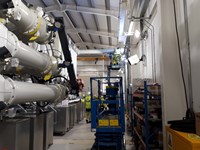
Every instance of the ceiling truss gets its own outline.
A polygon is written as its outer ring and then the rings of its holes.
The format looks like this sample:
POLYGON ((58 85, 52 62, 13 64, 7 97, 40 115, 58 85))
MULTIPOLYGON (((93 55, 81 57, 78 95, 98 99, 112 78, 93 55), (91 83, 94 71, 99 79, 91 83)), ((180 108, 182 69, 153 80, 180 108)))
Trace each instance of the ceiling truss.
POLYGON ((85 46, 94 47, 108 48, 113 48, 124 47, 124 45, 123 44, 119 45, 111 45, 101 44, 86 42, 82 42, 80 43, 76 43, 76 47, 77 46, 81 49, 83 49, 81 48, 85 46))
POLYGON ((106 8, 104 9, 94 8, 95 6, 86 6, 88 7, 82 6, 78 6, 77 2, 75 0, 76 4, 74 5, 70 4, 63 4, 58 0, 54 0, 56 4, 52 6, 48 6, 44 8, 45 12, 49 13, 58 12, 56 11, 62 12, 62 15, 66 21, 67 20, 70 24, 70 28, 68 25, 68 29, 66 26, 66 31, 70 38, 74 38, 73 34, 75 34, 78 38, 75 43, 78 48, 83 49, 94 49, 123 47, 122 45, 117 45, 111 42, 113 41, 111 40, 118 41, 118 33, 111 30, 111 18, 114 18, 118 20, 120 19, 119 16, 120 15, 118 10, 111 10, 110 6, 108 6, 107 7, 108 3, 106 3, 106 8), (96 25, 96 30, 87 28, 85 21, 82 15, 83 13, 88 14, 90 14, 94 16, 94 20, 96 25), (86 27, 77 28, 77 26, 73 23, 75 23, 71 17, 70 11, 71 12, 77 12, 81 13, 81 18, 85 26, 86 27), (98 16, 105 16, 107 19, 107 27, 109 29, 104 31, 99 29, 96 17, 98 16), (93 39, 92 35, 99 36, 99 43, 98 41, 94 42, 93 39), (104 38, 108 38, 109 43, 105 44, 105 39, 104 41, 104 45, 102 39, 104 38), (89 41, 86 41, 84 33, 88 35, 90 39, 89 41))
MULTIPOLYGON (((59 4, 60 5, 56 5, 45 7, 44 10, 48 13, 57 11, 61 12, 70 11, 84 13, 93 14, 97 15, 108 16, 112 17, 116 19, 118 19, 119 12, 114 10, 109 10, 94 8, 79 6, 75 5, 59 4)), ((58 2, 60 3, 59 0, 58 2)))
POLYGON ((100 31, 88 29, 83 29, 77 28, 75 29, 66 29, 67 33, 75 34, 79 33, 88 34, 100 36, 106 37, 110 37, 117 40, 117 34, 113 32, 109 33, 109 32, 100 31))

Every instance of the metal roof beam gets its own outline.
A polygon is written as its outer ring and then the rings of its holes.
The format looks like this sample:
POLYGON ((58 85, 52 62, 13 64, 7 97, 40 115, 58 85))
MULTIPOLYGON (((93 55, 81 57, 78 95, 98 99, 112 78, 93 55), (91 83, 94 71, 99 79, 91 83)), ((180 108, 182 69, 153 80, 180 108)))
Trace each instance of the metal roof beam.
POLYGON ((83 55, 101 55, 107 53, 114 53, 114 49, 89 49, 87 50, 81 49, 78 54, 78 56, 83 55))
POLYGON ((92 14, 106 16, 108 16, 118 19, 119 12, 115 10, 109 10, 94 8, 80 6, 74 5, 62 4, 58 6, 57 5, 49 6, 44 8, 45 12, 48 13, 58 11, 60 12, 71 11, 83 13, 92 14))
MULTIPOLYGON (((68 15, 64 12, 63 11, 63 16, 69 21, 73 29, 76 30, 75 26, 74 25, 68 15)), ((81 41, 82 43, 83 41, 83 40, 77 32, 77 35, 81 41)))
POLYGON ((79 33, 88 34, 100 36, 106 37, 110 37, 116 39, 117 39, 117 34, 113 32, 112 33, 101 31, 99 31, 87 29, 75 28, 77 29, 66 29, 67 33, 71 33, 75 34, 79 33))
POLYGON ((108 45, 102 44, 93 43, 87 42, 83 42, 85 43, 76 43, 76 47, 77 46, 81 47, 78 49, 82 49, 80 48, 87 45, 88 46, 98 47, 105 48, 115 48, 115 46, 108 45))
MULTIPOLYGON (((66 13, 66 12, 61 13, 63 14, 63 17, 69 21, 71 25, 74 30, 76 29, 72 21, 66 13)), ((60 0, 54 0, 57 4, 58 5, 54 5, 59 8, 60 7, 61 9, 62 4, 58 1, 60 0)), ((82 43, 83 41, 83 40, 77 32, 77 35, 81 41, 82 43)))
MULTIPOLYGON (((90 61, 103 60, 107 61, 110 59, 107 57, 77 57, 77 60, 80 61, 90 61)), ((76 67, 84 67, 89 65, 79 65, 76 67)), ((102 68, 102 65, 98 65, 101 66, 102 68)), ((93 64, 92 66, 94 66, 93 64)), ((96 65, 95 64, 95 66, 96 66, 96 65)))
POLYGON ((90 46, 96 47, 107 48, 113 48, 124 47, 124 45, 109 45, 101 44, 86 42, 82 43, 75 43, 75 45, 81 47, 79 48, 80 50, 82 46, 87 46, 85 45, 90 46))

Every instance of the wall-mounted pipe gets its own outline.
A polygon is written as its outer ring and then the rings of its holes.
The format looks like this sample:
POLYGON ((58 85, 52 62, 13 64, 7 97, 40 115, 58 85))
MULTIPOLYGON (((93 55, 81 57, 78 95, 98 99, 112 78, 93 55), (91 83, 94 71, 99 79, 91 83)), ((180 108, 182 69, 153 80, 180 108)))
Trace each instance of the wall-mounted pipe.
POLYGON ((188 75, 188 87, 189 93, 188 91, 189 102, 189 106, 193 111, 193 96, 192 81, 191 66, 191 62, 190 47, 190 43, 189 32, 188 17, 187 2, 186 0, 183 0, 184 12, 185 27, 186 35, 186 41, 187 45, 188 57, 187 56, 188 60, 187 59, 188 63, 187 69, 188 75))
POLYGON ((155 30, 153 25, 145 19, 143 19, 144 22, 143 23, 151 32, 151 40, 152 54, 152 72, 153 82, 156 83, 157 82, 156 77, 156 67, 155 52, 155 30))

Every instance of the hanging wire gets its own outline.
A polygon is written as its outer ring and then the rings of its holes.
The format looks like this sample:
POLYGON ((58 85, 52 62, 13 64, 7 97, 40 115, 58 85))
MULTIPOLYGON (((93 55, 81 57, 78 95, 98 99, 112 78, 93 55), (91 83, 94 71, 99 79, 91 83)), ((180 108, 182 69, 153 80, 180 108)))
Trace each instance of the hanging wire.
POLYGON ((188 103, 188 99, 186 89, 186 85, 183 71, 183 67, 181 55, 180 40, 178 31, 177 18, 176 9, 175 0, 173 0, 174 15, 175 23, 175 27, 177 40, 178 50, 179 58, 181 69, 181 74, 184 87, 184 91, 186 103, 187 110, 189 108, 188 103))

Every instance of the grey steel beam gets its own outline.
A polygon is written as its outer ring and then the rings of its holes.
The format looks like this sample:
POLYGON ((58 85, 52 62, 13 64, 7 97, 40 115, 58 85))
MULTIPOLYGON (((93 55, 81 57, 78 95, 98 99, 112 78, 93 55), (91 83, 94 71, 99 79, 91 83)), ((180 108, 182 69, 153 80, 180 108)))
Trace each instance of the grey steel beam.
POLYGON ((79 6, 75 5, 61 4, 59 6, 57 5, 49 6, 44 8, 45 12, 48 13, 57 11, 61 12, 70 11, 84 13, 93 14, 97 15, 108 16, 118 19, 119 12, 115 10, 109 10, 94 8, 79 6))
POLYGON ((114 49, 98 49, 100 50, 94 49, 84 49, 86 50, 83 49, 79 51, 78 55, 86 55, 91 54, 89 55, 94 54, 92 55, 96 54, 103 55, 101 54, 109 53, 113 53, 114 51, 114 49))
POLYGON ((67 33, 71 33, 76 34, 78 33, 87 34, 95 35, 105 37, 110 37, 116 39, 117 39, 117 34, 113 32, 111 33, 102 31, 98 31, 89 29, 85 29, 77 28, 75 29, 66 29, 67 33))
POLYGON ((90 46, 105 48, 113 48, 124 47, 124 45, 123 44, 117 45, 109 45, 101 44, 86 42, 82 43, 76 43, 76 47, 77 46, 81 47, 79 48, 80 50, 82 46, 87 46, 85 45, 90 46))

